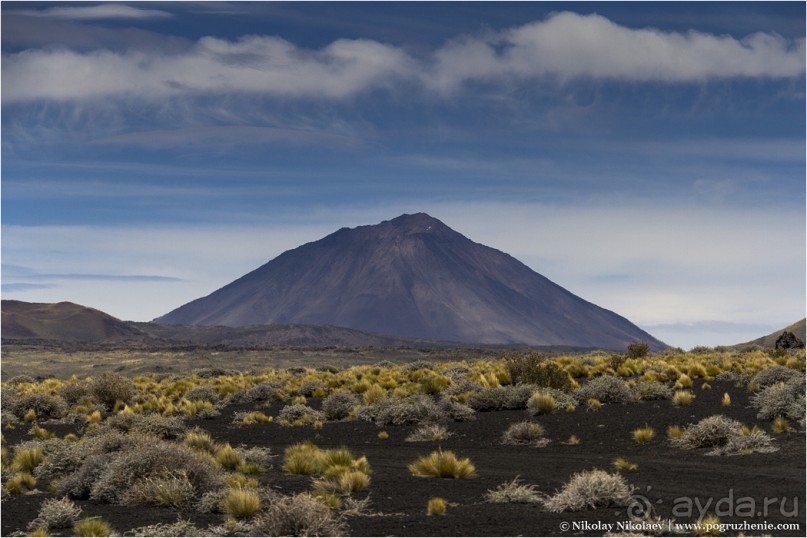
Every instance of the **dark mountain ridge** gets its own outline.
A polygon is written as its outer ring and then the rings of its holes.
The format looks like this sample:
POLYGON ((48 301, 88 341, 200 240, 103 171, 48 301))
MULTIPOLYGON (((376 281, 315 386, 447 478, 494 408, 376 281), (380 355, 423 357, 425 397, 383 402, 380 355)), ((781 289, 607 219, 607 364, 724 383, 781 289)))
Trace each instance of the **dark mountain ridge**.
POLYGON ((623 350, 630 342, 647 341, 655 350, 666 346, 619 315, 579 298, 505 253, 474 242, 429 215, 418 213, 399 217, 379 224, 341 229, 317 241, 290 250, 213 293, 189 303, 157 319, 154 323, 241 326, 284 323, 330 325, 396 336, 486 344, 515 344, 615 349, 623 350))

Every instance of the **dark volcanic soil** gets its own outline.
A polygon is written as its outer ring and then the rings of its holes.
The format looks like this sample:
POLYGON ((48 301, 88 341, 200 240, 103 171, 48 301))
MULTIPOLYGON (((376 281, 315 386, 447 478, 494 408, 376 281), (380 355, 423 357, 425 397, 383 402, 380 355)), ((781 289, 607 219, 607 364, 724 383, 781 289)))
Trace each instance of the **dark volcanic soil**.
MULTIPOLYGON (((709 504, 704 512, 733 508, 748 511, 749 501, 739 507, 738 499, 752 497, 758 517, 721 515, 720 523, 797 523, 800 529, 745 530, 744 535, 804 536, 805 522, 805 432, 774 434, 778 453, 720 457, 706 456, 704 451, 685 451, 669 447, 665 433, 667 425, 684 425, 721 412, 750 426, 756 424, 770 432, 770 424, 756 419, 756 411, 748 406, 748 393, 728 383, 713 382, 711 390, 693 389, 697 396, 691 407, 676 408, 670 401, 645 402, 629 405, 604 405, 599 412, 586 412, 582 406, 572 413, 561 412, 538 418, 551 442, 544 448, 505 446, 498 441, 508 424, 528 418, 526 411, 479 413, 475 422, 449 424, 452 436, 440 442, 412 443, 403 440, 414 427, 383 427, 390 435, 386 441, 376 437, 381 428, 364 422, 326 423, 322 429, 284 427, 273 423, 239 427, 231 425, 232 414, 246 407, 228 408, 216 419, 193 422, 220 440, 236 445, 267 446, 278 456, 274 468, 258 476, 262 482, 284 493, 302 492, 310 486, 310 478, 285 475, 280 468, 284 447, 306 439, 324 448, 346 446, 368 458, 373 470, 369 493, 373 515, 348 518, 349 534, 355 536, 557 536, 604 535, 596 526, 628 521, 625 507, 556 514, 530 504, 489 504, 484 501, 484 493, 517 476, 549 495, 562 487, 574 473, 597 467, 611 471, 611 461, 619 456, 639 465, 637 471, 623 473, 636 492, 648 499, 659 516, 690 524, 699 517, 698 506, 709 504), (479 477, 463 480, 415 478, 407 471, 407 464, 439 447, 472 459, 479 477), (647 424, 656 429, 656 438, 646 445, 635 444, 629 432, 647 424), (445 516, 426 516, 426 504, 431 497, 442 497, 451 504, 445 516), (725 408, 719 404, 724 392, 731 393, 732 406, 725 408), (681 497, 692 498, 692 516, 681 514, 688 504, 681 497), (563 444, 573 434, 581 439, 578 445, 563 444), (778 499, 762 513, 765 499, 778 499), (578 525, 565 532, 565 524, 578 525)), ((202 527, 223 521, 224 515, 178 513, 168 509, 119 507, 79 501, 86 515, 101 515, 120 532, 147 524, 176 521, 178 515, 202 527)), ((25 529, 49 494, 15 495, 2 503, 2 535, 25 529)), ((20 428, 3 432, 10 446, 27 437, 20 428)), ((280 407, 276 403, 266 412, 275 416, 280 407)), ((725 534, 738 535, 739 529, 725 534)))

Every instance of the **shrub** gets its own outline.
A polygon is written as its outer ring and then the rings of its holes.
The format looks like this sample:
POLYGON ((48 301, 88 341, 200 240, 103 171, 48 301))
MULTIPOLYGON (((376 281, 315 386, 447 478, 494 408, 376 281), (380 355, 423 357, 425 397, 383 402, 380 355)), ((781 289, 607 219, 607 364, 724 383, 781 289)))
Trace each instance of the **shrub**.
POLYGON ((529 445, 541 447, 548 444, 549 440, 543 437, 544 431, 543 427, 538 423, 526 421, 511 424, 502 436, 501 442, 504 444, 515 445, 529 445))
POLYGON ((84 381, 77 381, 68 384, 59 389, 58 393, 65 401, 67 405, 71 407, 86 401, 94 401, 94 397, 91 383, 84 381))
POLYGON ((742 429, 742 424, 737 421, 721 415, 714 415, 703 419, 696 424, 692 424, 685 428, 681 437, 676 439, 672 439, 673 445, 682 448, 692 449, 697 448, 708 448, 725 445, 732 436, 739 435, 742 429))
POLYGON ((675 392, 672 401, 674 405, 679 406, 689 406, 695 396, 692 392, 684 390, 680 390, 675 392))
POLYGON ((574 392, 575 396, 579 402, 585 402, 592 398, 596 399, 604 403, 615 403, 620 404, 629 403, 635 401, 634 393, 631 390, 622 380, 614 376, 608 375, 602 375, 602 376, 592 379, 574 392))
POLYGON ((434 370, 434 365, 430 362, 426 360, 420 359, 406 364, 401 367, 401 372, 414 372, 418 370, 434 370))
POLYGON ((431 516, 434 515, 444 515, 447 509, 447 504, 445 500, 438 497, 436 497, 429 500, 427 504, 427 515, 431 516))
POLYGON ((569 482, 564 486, 560 492, 544 501, 545 508, 551 512, 578 511, 586 509, 595 509, 613 506, 626 506, 630 501, 632 490, 625 482, 623 478, 617 473, 611 474, 598 469, 574 474, 569 482))
POLYGON ((513 384, 529 384, 566 391, 572 387, 572 379, 564 369, 555 363, 547 360, 542 354, 533 352, 528 354, 505 357, 505 369, 513 384))
POLYGON ((644 444, 650 442, 655 436, 655 430, 647 425, 646 427, 637 429, 632 432, 632 437, 634 441, 640 444, 644 444))
POLYGON ((179 520, 173 523, 160 523, 136 528, 131 530, 125 534, 137 537, 191 537, 214 536, 211 532, 197 528, 189 520, 179 520))
POLYGON ((183 473, 174 473, 169 471, 157 476, 148 476, 137 481, 125 493, 121 498, 122 504, 137 505, 145 505, 177 508, 182 509, 188 506, 194 495, 194 489, 187 476, 183 473))
POLYGON ((326 418, 322 411, 315 410, 307 405, 299 404, 292 404, 282 408, 278 414, 279 424, 286 425, 305 425, 312 424, 317 421, 325 422, 326 418))
POLYGON ((537 503, 541 501, 542 497, 534 485, 521 483, 518 476, 511 481, 500 484, 495 490, 488 490, 484 497, 487 503, 537 503))
POLYGON ((437 403, 438 410, 439 414, 445 416, 447 420, 452 420, 458 422, 466 422, 476 420, 476 412, 470 407, 454 400, 446 398, 441 398, 437 403))
POLYGON ((357 470, 349 470, 349 467, 344 469, 332 469, 332 475, 315 481, 313 485, 314 492, 318 495, 337 494, 348 494, 360 491, 368 487, 370 483, 370 478, 365 472, 357 470))
POLYGON ((215 403, 221 400, 221 396, 215 390, 211 385, 201 385, 188 390, 184 395, 185 398, 190 401, 206 401, 215 403))
POLYGON ((637 397, 642 400, 658 400, 671 399, 673 396, 673 391, 670 387, 663 383, 655 381, 640 381, 634 388, 637 397))
POLYGON ((135 388, 133 382, 129 379, 119 374, 107 372, 99 376, 91 382, 91 389, 93 394, 98 402, 105 406, 108 410, 112 410, 118 400, 125 403, 130 402, 135 393, 135 388))
POLYGON ((752 385, 756 385, 763 388, 772 385, 780 383, 785 383, 793 379, 802 377, 801 373, 795 370, 779 365, 773 365, 760 371, 751 379, 750 384, 752 385))
POLYGON ((636 359, 641 358, 647 356, 650 350, 649 345, 645 342, 636 342, 628 345, 626 351, 626 356, 631 359, 636 359))
POLYGON ((364 420, 374 421, 380 425, 394 425, 398 426, 425 422, 432 423, 443 422, 448 419, 444 412, 429 396, 418 394, 399 400, 383 400, 363 409, 358 416, 364 420))
POLYGON ((89 484, 89 497, 94 500, 112 503, 122 502, 124 493, 141 480, 164 478, 173 475, 186 477, 192 486, 195 496, 223 486, 223 479, 220 469, 208 458, 183 445, 167 442, 148 436, 129 438, 115 450, 88 458, 76 474, 77 483, 71 484, 69 476, 59 487, 69 484, 80 491, 89 484))
POLYGON ((452 434, 447 430, 445 426, 434 424, 428 424, 419 427, 408 436, 406 437, 405 441, 410 442, 418 442, 439 441, 448 437, 452 434))
POLYGON ((233 400, 238 403, 265 402, 277 399, 278 390, 281 389, 281 385, 276 382, 271 381, 267 381, 258 384, 248 390, 233 396, 233 400))
POLYGON ((259 511, 261 507, 261 499, 257 492, 246 489, 229 489, 224 499, 223 506, 224 512, 236 518, 241 519, 251 517, 259 511))
POLYGON ((106 427, 123 432, 138 433, 151 435, 168 440, 177 440, 183 437, 187 429, 183 421, 175 417, 167 417, 156 414, 149 414, 145 415, 137 414, 118 414, 108 418, 105 424, 106 427))
POLYGON ((554 411, 557 406, 556 401, 552 394, 541 392, 537 392, 527 401, 527 409, 531 414, 536 415, 548 414, 554 411))
POLYGON ((414 476, 423 477, 432 477, 462 479, 476 477, 475 468, 468 458, 460 459, 452 452, 440 450, 419 458, 408 466, 409 470, 414 476))
POLYGON ((359 400, 351 394, 337 392, 329 395, 322 400, 322 411, 327 419, 336 421, 341 420, 349 416, 353 409, 359 404, 359 400))
POLYGON ((267 509, 254 518, 249 528, 248 535, 255 536, 342 536, 346 533, 343 521, 335 517, 332 512, 327 506, 306 494, 299 494, 292 496, 283 496, 273 501, 267 509))
POLYGON ((75 503, 65 497, 60 499, 46 499, 40 506, 38 516, 29 524, 28 528, 31 529, 43 528, 49 530, 71 528, 78 520, 82 511, 75 503))
POLYGON ((758 410, 757 418, 771 420, 778 416, 799 420, 803 418, 804 414, 803 406, 793 404, 804 402, 805 386, 802 378, 797 377, 785 382, 781 382, 768 386, 751 398, 751 405, 758 410))
POLYGON ((110 525, 102 519, 98 517, 89 517, 78 521, 73 528, 73 532, 75 536, 84 537, 102 537, 111 536, 114 532, 110 525))
POLYGON ((9 406, 9 410, 19 419, 24 420, 29 411, 34 411, 35 418, 56 419, 63 417, 67 412, 68 408, 67 404, 62 397, 40 392, 35 392, 17 396, 11 399, 9 406))
POLYGON ((706 454, 710 456, 718 456, 757 453, 770 453, 778 450, 773 444, 772 438, 766 433, 756 427, 751 430, 743 428, 739 435, 731 435, 726 443, 715 447, 706 454))

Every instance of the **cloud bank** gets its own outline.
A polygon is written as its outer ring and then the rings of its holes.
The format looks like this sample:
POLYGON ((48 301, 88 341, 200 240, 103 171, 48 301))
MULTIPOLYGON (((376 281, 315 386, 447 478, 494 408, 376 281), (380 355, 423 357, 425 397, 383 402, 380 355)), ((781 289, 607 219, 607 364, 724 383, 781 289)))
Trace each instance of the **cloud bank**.
POLYGON ((149 19, 172 18, 172 14, 163 10, 143 9, 118 3, 113 4, 104 4, 88 6, 55 7, 39 10, 15 10, 10 13, 24 16, 48 18, 71 20, 88 20, 117 19, 140 20, 149 19))
MULTIPOLYGON (((736 77, 783 78, 805 75, 805 39, 789 41, 773 33, 756 33, 740 39, 692 31, 685 33, 623 27, 602 16, 562 12, 523 26, 479 36, 461 36, 418 58, 402 48, 367 39, 339 39, 319 50, 305 49, 279 37, 250 35, 234 41, 205 36, 187 50, 159 54, 143 50, 112 51, 103 49, 83 52, 64 49, 33 49, 3 55, 3 103, 49 100, 61 101, 90 99, 109 96, 157 99, 169 96, 245 93, 284 97, 344 100, 378 89, 394 90, 406 87, 443 94, 453 92, 470 83, 501 84, 507 82, 523 82, 546 77, 563 81, 580 78, 648 82, 684 83, 736 77)), ((93 6, 110 12, 154 12, 121 5, 93 6)), ((87 8, 71 7, 46 10, 69 10, 68 14, 87 8)))

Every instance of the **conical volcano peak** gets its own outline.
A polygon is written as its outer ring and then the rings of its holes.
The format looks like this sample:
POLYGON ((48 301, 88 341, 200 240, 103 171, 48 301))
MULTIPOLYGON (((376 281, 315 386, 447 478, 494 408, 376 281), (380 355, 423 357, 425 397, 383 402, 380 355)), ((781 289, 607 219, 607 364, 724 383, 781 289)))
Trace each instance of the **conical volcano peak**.
POLYGON ((429 233, 456 233, 441 221, 423 212, 412 214, 404 214, 390 220, 381 222, 377 225, 368 227, 393 235, 403 235, 429 233))
POLYGON ((630 343, 642 340, 659 350, 665 345, 623 318, 573 295, 507 254, 472 241, 426 213, 405 214, 378 224, 344 228, 322 239, 289 251, 215 292, 183 306, 156 320, 160 323, 240 326, 280 323, 325 324, 390 335, 472 343, 546 345, 623 349, 630 343))

